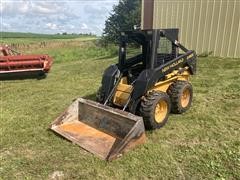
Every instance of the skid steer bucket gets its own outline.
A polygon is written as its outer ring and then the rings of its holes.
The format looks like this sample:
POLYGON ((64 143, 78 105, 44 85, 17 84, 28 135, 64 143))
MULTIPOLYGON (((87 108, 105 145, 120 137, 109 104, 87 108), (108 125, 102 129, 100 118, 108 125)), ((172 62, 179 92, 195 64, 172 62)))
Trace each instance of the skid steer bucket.
POLYGON ((119 157, 123 153, 137 145, 145 142, 145 130, 143 121, 141 117, 133 115, 133 114, 106 106, 92 101, 79 98, 62 114, 52 123, 51 128, 52 130, 85 149, 90 152, 97 155, 103 159, 110 160, 119 157))

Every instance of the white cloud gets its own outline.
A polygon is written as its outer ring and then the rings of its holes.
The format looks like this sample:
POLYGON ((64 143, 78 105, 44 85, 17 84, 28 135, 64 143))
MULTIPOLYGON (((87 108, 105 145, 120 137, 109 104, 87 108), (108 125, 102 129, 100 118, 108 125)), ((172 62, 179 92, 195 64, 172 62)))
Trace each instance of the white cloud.
POLYGON ((58 14, 61 12, 63 13, 66 9, 65 2, 53 2, 51 1, 49 2, 45 0, 46 1, 39 1, 23 0, 13 1, 9 0, 7 1, 1 1, 1 7, 0 9, 2 13, 3 11, 3 15, 9 15, 28 14, 36 14, 40 15, 47 14, 58 14))
POLYGON ((56 14, 60 13, 60 12, 65 10, 63 5, 65 3, 61 4, 52 2, 46 2, 48 1, 44 2, 43 1, 41 2, 32 2, 32 12, 39 14, 56 14))
POLYGON ((89 29, 88 25, 84 23, 82 23, 81 29, 84 30, 89 29))
POLYGON ((4 26, 2 27, 7 29, 11 28, 11 25, 9 23, 2 22, 2 24, 0 25, 4 26))
POLYGON ((113 5, 118 3, 118 0, 101 0, 97 1, 95 0, 75 1, 77 0, 72 1, 70 0, 60 1, 34 0, 2 0, 0 5, 0 9, 2 17, 3 22, 11 25, 11 27, 4 25, 1 26, 8 31, 30 32, 43 33, 56 33, 60 32, 77 33, 87 33, 92 32, 100 35, 104 27, 105 21, 111 10, 113 5))
POLYGON ((69 28, 71 29, 75 29, 75 26, 74 25, 70 25, 69 28))
POLYGON ((47 23, 46 25, 49 29, 54 30, 55 30, 59 29, 57 25, 53 23, 47 23))
POLYGON ((18 8, 19 12, 24 14, 30 11, 31 7, 31 3, 30 2, 26 2, 22 1, 17 3, 18 4, 18 8))

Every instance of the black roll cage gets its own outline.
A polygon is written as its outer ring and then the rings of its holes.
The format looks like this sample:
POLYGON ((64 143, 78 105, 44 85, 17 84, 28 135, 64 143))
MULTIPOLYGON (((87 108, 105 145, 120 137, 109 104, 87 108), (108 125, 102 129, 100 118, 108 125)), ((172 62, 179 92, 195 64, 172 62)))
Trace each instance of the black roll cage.
POLYGON ((131 31, 127 31, 121 32, 119 47, 119 68, 123 70, 128 68, 135 64, 142 62, 144 66, 144 69, 154 69, 155 67, 156 58, 157 54, 157 51, 159 44, 160 37, 165 37, 170 41, 171 41, 173 46, 172 47, 176 46, 175 52, 171 52, 176 54, 176 58, 178 54, 178 48, 180 48, 185 52, 189 51, 186 48, 181 45, 180 46, 175 44, 175 41, 178 41, 178 34, 179 30, 177 29, 157 29, 155 30, 149 30, 135 31, 137 32, 131 31), (135 41, 138 44, 142 46, 142 52, 141 56, 140 54, 127 60, 126 57, 126 53, 127 43, 131 41, 135 41))

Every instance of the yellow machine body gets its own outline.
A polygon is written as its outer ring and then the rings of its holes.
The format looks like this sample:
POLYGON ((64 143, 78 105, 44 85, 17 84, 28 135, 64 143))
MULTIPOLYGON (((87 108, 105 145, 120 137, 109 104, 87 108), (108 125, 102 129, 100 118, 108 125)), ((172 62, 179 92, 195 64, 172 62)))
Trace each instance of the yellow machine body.
MULTIPOLYGON (((179 70, 176 70, 165 76, 166 80, 157 82, 154 87, 153 87, 147 92, 152 91, 159 91, 166 92, 170 85, 176 81, 176 80, 189 81, 190 74, 186 67, 184 71, 181 73, 179 73, 179 70)), ((133 86, 128 84, 127 77, 123 77, 120 82, 116 90, 116 92, 113 99, 113 103, 118 106, 122 107, 126 104, 129 97, 133 89, 133 86)))

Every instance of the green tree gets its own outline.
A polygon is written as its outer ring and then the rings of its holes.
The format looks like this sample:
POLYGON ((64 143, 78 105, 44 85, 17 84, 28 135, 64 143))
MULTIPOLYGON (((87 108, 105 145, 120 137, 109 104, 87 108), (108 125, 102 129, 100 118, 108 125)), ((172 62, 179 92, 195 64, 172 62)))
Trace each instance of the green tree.
POLYGON ((133 30, 135 25, 136 26, 140 27, 141 19, 141 0, 120 0, 119 4, 115 6, 114 5, 113 12, 109 15, 111 16, 107 19, 105 23, 105 27, 103 35, 103 39, 105 43, 113 42, 116 43, 118 42, 119 34, 120 31, 131 30, 133 30))

